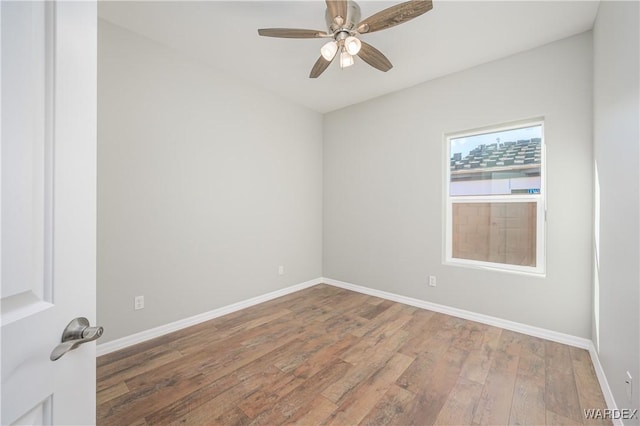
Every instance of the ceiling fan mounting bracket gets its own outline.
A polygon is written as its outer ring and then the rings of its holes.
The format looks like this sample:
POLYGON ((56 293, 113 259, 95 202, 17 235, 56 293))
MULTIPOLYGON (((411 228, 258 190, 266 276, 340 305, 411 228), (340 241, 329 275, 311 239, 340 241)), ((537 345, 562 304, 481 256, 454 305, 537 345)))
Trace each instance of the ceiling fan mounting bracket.
POLYGON ((356 25, 360 22, 361 14, 359 5, 355 1, 349 0, 347 2, 347 10, 346 17, 338 16, 332 17, 328 7, 325 13, 325 19, 329 33, 333 33, 335 35, 341 32, 346 32, 352 35, 354 34, 356 25))

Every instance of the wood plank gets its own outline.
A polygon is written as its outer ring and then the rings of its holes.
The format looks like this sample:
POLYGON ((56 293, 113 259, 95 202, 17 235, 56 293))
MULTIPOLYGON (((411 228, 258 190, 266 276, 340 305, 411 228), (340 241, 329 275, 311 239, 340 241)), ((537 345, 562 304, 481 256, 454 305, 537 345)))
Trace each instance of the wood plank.
POLYGON ((448 396, 434 423, 440 425, 467 425, 472 423, 477 406, 477 402, 480 398, 482 391, 483 385, 460 376, 458 380, 450 391, 448 396))
MULTIPOLYGON (((425 388, 436 373, 442 362, 448 355, 451 339, 446 339, 442 337, 432 336, 428 339, 430 343, 429 349, 419 352, 414 361, 405 372, 396 382, 399 386, 412 392, 417 395, 425 388)), ((407 354, 407 351, 402 351, 403 354, 407 354)))
POLYGON ((353 331, 361 329, 369 321, 353 315, 343 314, 337 314, 325 320, 323 324, 327 333, 331 333, 336 335, 340 338, 347 334, 351 334, 353 331))
POLYGON ((453 334, 439 334, 439 330, 443 329, 449 316, 436 313, 424 323, 422 327, 414 329, 405 344, 400 348, 400 352, 410 356, 417 356, 420 354, 432 351, 437 353, 442 351, 437 346, 444 344, 444 349, 448 348, 453 338, 453 334))
MULTIPOLYGON (((185 416, 191 411, 218 397, 223 393, 233 389, 232 396, 241 391, 242 401, 265 385, 286 382, 285 377, 291 380, 290 376, 271 364, 280 357, 296 351, 303 342, 295 340, 293 344, 280 346, 242 368, 237 369, 226 375, 216 372, 212 377, 220 377, 214 380, 208 377, 209 382, 183 398, 168 402, 164 408, 155 412, 146 418, 153 423, 166 423, 185 416)), ((222 397, 218 400, 228 403, 227 399, 222 397)), ((222 415, 224 410, 217 414, 222 415)))
POLYGON ((293 353, 288 354, 288 356, 282 357, 274 362, 274 365, 285 372, 291 372, 295 370, 314 354, 326 347, 336 342, 338 338, 334 333, 326 333, 312 339, 305 339, 300 347, 293 353))
POLYGON ((544 347, 544 343, 539 339, 528 337, 522 343, 522 347, 514 389, 514 393, 509 421, 510 424, 525 425, 539 425, 545 423, 546 409, 544 396, 545 394, 545 369, 544 350, 540 351, 540 346, 544 347))
POLYGON ((350 348, 352 348, 357 339, 356 337, 349 334, 347 334, 335 343, 325 347, 314 354, 310 357, 293 371, 293 374, 298 377, 305 378, 311 377, 331 363, 335 362, 337 358, 341 358, 344 352, 350 348))
POLYGON ((277 379, 269 381, 268 386, 263 386, 255 392, 249 395, 237 404, 238 406, 251 420, 266 411, 282 398, 303 384, 304 379, 298 378, 291 374, 285 373, 277 379))
POLYGON ((362 308, 357 310, 356 314, 362 317, 370 320, 374 318, 388 309, 395 303, 387 300, 379 299, 383 300, 377 304, 373 305, 368 301, 362 308))
MULTIPOLYGON (((201 352, 206 349, 211 349, 217 342, 222 348, 237 344, 251 336, 272 332, 273 329, 278 329, 288 325, 290 328, 291 316, 290 312, 288 318, 283 318, 280 314, 265 327, 249 327, 245 328, 242 326, 220 330, 215 327, 200 330, 192 335, 183 336, 176 340, 172 340, 164 345, 178 351, 184 355, 188 355, 201 352)), ((215 323, 216 319, 211 322, 215 323)))
POLYGON ((221 425, 228 425, 243 426, 251 424, 251 419, 237 406, 224 413, 220 416, 216 418, 214 422, 209 421, 209 424, 215 423, 221 425))
POLYGON ((212 382, 205 384, 198 389, 182 398, 170 401, 162 408, 145 417, 150 424, 165 424, 193 417, 197 418, 207 411, 212 419, 222 415, 261 387, 279 380, 287 374, 274 367, 267 367, 262 363, 255 363, 256 367, 248 371, 237 371, 212 382), (212 404, 218 404, 215 410, 211 409, 212 404))
POLYGON ((124 359, 155 348, 160 348, 183 337, 190 337, 198 333, 202 330, 215 330, 215 327, 210 320, 202 323, 195 325, 143 342, 101 356, 97 358, 96 364, 98 368, 105 366, 108 364, 124 359))
POLYGON ((486 379, 473 422, 480 424, 507 424, 509 420, 521 348, 521 340, 523 335, 505 329, 501 334, 498 349, 492 354, 492 364, 486 379))
POLYGON ((417 335, 426 325, 436 313, 431 311, 419 309, 413 313, 412 318, 408 323, 403 326, 403 330, 408 332, 411 335, 417 335))
POLYGON ((116 384, 98 391, 96 397, 96 403, 99 405, 107 402, 113 399, 123 395, 129 392, 129 389, 124 381, 123 381, 116 384))
MULTIPOLYGON (((384 395, 361 422, 362 425, 401 425, 400 420, 411 407, 415 394, 396 385, 392 384, 384 395)), ((412 423, 416 424, 418 419, 413 419, 412 423)))
MULTIPOLYGON (((400 314, 397 318, 390 320, 367 333, 363 337, 364 340, 368 341, 371 346, 380 344, 394 335, 401 335, 408 336, 408 333, 402 330, 403 326, 412 319, 412 315, 408 314, 400 314)), ((406 338, 402 340, 406 340, 406 338)))
POLYGON ((518 425, 539 425, 545 423, 545 413, 544 390, 544 386, 541 387, 522 377, 518 377, 516 381, 509 420, 509 424, 518 425))
MULTIPOLYGON (((396 320, 403 315, 411 315, 415 309, 409 309, 405 306, 407 305, 395 304, 387 309, 372 320, 369 321, 357 330, 355 330, 351 333, 358 337, 362 337, 371 334, 375 334, 377 330, 387 325, 391 321, 396 320)), ((408 322, 408 318, 403 324, 408 322)))
POLYGON ((163 410, 161 420, 156 420, 156 415, 147 418, 149 425, 155 424, 162 425, 175 423, 199 425, 208 424, 214 419, 224 415, 228 411, 236 407, 238 403, 253 391, 261 385, 255 382, 241 382, 201 404, 196 407, 190 408, 182 412, 180 416, 167 410, 163 410))
POLYGON ((458 348, 469 352, 473 350, 482 348, 485 338, 485 332, 489 327, 481 324, 469 321, 469 322, 462 325, 458 330, 452 342, 452 345, 458 348))
POLYGON ((387 362, 387 363, 346 398, 338 410, 334 412, 330 424, 334 425, 357 424, 366 416, 382 397, 386 392, 388 388, 406 369, 415 359, 403 354, 395 353, 387 362))
MULTIPOLYGON (((213 398, 231 404, 222 394, 234 390, 230 395, 235 395, 233 392, 240 392, 241 397, 244 398, 264 384, 274 381, 274 377, 279 377, 285 374, 274 366, 269 367, 270 359, 264 356, 253 360, 253 362, 247 362, 247 358, 240 358, 233 361, 229 367, 222 366, 205 374, 200 374, 204 376, 204 382, 190 392, 181 395, 165 402, 164 406, 155 407, 153 411, 144 415, 149 423, 164 424, 187 415, 184 410, 192 410, 205 404, 213 398)), ((138 393, 151 392, 157 387, 158 379, 148 378, 149 382, 146 386, 139 386, 138 393)), ((180 373, 175 373, 165 380, 169 383, 180 382, 180 373)), ((287 350, 286 345, 282 345, 267 353, 277 354, 287 350)), ((223 414, 225 410, 217 411, 213 418, 223 414)), ((250 359, 258 353, 249 353, 250 359)))
POLYGON ((272 351, 289 344, 298 338, 304 331, 300 328, 285 322, 284 323, 270 324, 261 328, 260 333, 256 329, 245 332, 250 336, 248 347, 243 340, 243 336, 235 336, 227 341, 225 345, 215 345, 211 348, 187 355, 175 362, 171 362, 165 365, 164 368, 144 373, 126 381, 127 385, 132 391, 141 388, 152 386, 156 381, 170 380, 175 377, 191 374, 195 371, 207 375, 211 381, 224 376, 235 370, 256 360, 272 351))
POLYGON ((446 356, 441 357, 434 366, 432 373, 428 378, 427 382, 420 388, 413 401, 411 407, 400 420, 401 424, 411 423, 414 419, 418 419, 419 423, 423 425, 429 425, 434 424, 440 412, 450 395, 453 388, 457 382, 464 362, 468 355, 468 352, 450 346, 446 353, 446 356))
POLYGON ((362 383, 384 366, 394 354, 382 348, 373 348, 367 352, 366 357, 364 357, 346 374, 331 384, 327 388, 322 391, 322 395, 336 404, 340 404, 345 397, 362 383))
POLYGON ((609 425, 613 423, 610 419, 586 419, 585 410, 594 409, 603 409, 608 408, 603 404, 604 398, 589 354, 586 350, 577 348, 570 348, 574 375, 575 376, 576 386, 579 390, 578 394, 580 406, 583 414, 583 420, 584 424, 595 425, 609 425))
POLYGON ((120 425, 130 423, 132 419, 140 419, 164 407, 168 401, 178 400, 200 388, 207 381, 203 374, 197 374, 190 377, 186 377, 178 381, 174 381, 158 383, 155 388, 130 392, 97 407, 97 416, 100 420, 100 424, 113 425, 120 425))
POLYGON ((252 424, 280 424, 289 422, 312 409, 315 400, 320 397, 323 390, 332 383, 336 382, 341 377, 348 373, 354 366, 342 361, 338 361, 331 364, 304 382, 297 388, 281 399, 268 411, 255 418, 252 424))
POLYGON ((469 355, 462 370, 461 375, 467 379, 482 384, 484 384, 491 366, 493 353, 497 350, 501 334, 501 329, 485 330, 483 337, 483 341, 480 348, 475 348, 469 351, 469 355))
POLYGON ((97 373, 101 379, 97 384, 97 391, 100 392, 130 378, 149 372, 154 371, 160 367, 182 358, 182 354, 176 350, 168 349, 164 346, 150 349, 105 365, 97 369, 97 373))
POLYGON ((525 336, 521 343, 523 352, 527 352, 540 357, 545 358, 546 356, 546 349, 545 340, 537 337, 531 336, 525 336))
POLYGON ((300 410, 286 421, 285 424, 290 425, 318 425, 325 424, 325 422, 337 408, 337 405, 320 395, 315 397, 310 405, 305 408, 305 410, 300 410))
MULTIPOLYGON (((348 291, 344 291, 335 297, 327 299, 322 303, 325 305, 331 307, 332 310, 341 313, 346 313, 361 306, 366 303, 368 296, 348 291)), ((317 320, 321 321, 324 319, 320 316, 317 320)))
POLYGON ((573 366, 570 349, 568 346, 554 342, 546 341, 545 346, 546 355, 545 360, 546 365, 545 374, 546 381, 545 394, 545 401, 547 410, 565 418, 569 418, 579 423, 583 422, 583 413, 580 406, 575 378, 573 372, 573 366))
POLYGON ((547 409, 546 414, 546 424, 549 425, 575 426, 582 425, 583 423, 567 417, 561 415, 547 409))
POLYGON ((381 336, 367 336, 359 339, 358 343, 353 346, 342 354, 341 359, 354 365, 367 360, 367 355, 374 347, 378 350, 384 350, 390 352, 396 352, 406 342, 409 337, 408 333, 400 328, 396 324, 395 331, 391 334, 385 334, 381 336))

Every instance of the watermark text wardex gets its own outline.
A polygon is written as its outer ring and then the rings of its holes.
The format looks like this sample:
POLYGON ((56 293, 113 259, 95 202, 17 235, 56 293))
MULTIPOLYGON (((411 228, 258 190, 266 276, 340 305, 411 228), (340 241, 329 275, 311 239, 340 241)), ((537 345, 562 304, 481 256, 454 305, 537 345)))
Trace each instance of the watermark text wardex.
POLYGON ((584 415, 586 419, 618 419, 625 420, 638 419, 638 409, 584 409, 584 415))

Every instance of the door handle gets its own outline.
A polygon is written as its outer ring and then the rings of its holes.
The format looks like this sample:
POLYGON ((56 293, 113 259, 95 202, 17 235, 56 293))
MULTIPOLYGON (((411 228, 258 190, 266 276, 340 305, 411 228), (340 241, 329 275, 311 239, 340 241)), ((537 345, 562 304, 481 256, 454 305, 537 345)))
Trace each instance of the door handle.
POLYGON ((72 320, 63 331, 61 343, 54 348, 50 356, 50 361, 56 361, 68 352, 76 348, 80 345, 97 339, 103 334, 103 327, 99 326, 91 327, 89 322, 85 317, 80 317, 72 320))

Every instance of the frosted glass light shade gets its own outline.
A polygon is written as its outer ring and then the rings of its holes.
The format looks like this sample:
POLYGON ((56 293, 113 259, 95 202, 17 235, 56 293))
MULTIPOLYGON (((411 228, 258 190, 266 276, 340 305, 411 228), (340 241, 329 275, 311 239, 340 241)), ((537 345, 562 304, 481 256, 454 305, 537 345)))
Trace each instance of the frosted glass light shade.
POLYGON ((347 52, 345 48, 341 53, 340 56, 340 66, 341 68, 345 68, 353 65, 354 64, 354 60, 352 55, 347 52))
POLYGON ((338 45, 336 41, 331 41, 322 46, 321 50, 321 54, 325 60, 329 61, 333 60, 338 49, 338 45))
POLYGON ((357 38, 353 36, 348 36, 345 40, 344 44, 347 51, 350 55, 357 55, 361 48, 361 41, 357 38))

